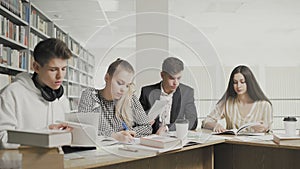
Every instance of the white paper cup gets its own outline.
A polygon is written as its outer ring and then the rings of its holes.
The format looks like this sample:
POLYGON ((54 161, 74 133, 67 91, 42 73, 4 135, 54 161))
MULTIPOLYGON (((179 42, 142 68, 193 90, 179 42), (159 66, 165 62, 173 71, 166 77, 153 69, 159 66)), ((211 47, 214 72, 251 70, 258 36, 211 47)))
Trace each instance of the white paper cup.
POLYGON ((176 136, 177 138, 182 140, 187 139, 188 130, 189 122, 187 119, 178 119, 178 121, 177 119, 175 123, 176 131, 176 136))
POLYGON ((297 135, 296 134, 296 122, 292 122, 288 121, 286 122, 284 122, 285 131, 286 135, 293 136, 297 135))
POLYGON ((286 117, 285 119, 284 117, 284 122, 285 134, 289 136, 293 136, 297 135, 296 132, 296 126, 297 122, 296 118, 292 117, 286 117))

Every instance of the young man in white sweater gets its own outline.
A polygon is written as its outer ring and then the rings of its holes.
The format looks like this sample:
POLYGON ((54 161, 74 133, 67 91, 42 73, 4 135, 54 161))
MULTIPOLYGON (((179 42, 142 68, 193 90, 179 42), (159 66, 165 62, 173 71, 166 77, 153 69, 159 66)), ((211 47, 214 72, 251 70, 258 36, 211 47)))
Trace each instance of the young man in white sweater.
POLYGON ((44 128, 57 129, 63 127, 67 127, 62 124, 55 124, 55 120, 64 120, 64 114, 70 111, 69 103, 66 97, 63 95, 64 91, 62 83, 67 70, 67 60, 73 56, 71 52, 63 41, 53 38, 49 38, 37 44, 33 53, 34 59, 33 66, 34 72, 33 76, 28 73, 21 73, 17 75, 13 82, 0 91, 0 148, 15 148, 19 145, 7 143, 7 129, 40 129, 44 128))

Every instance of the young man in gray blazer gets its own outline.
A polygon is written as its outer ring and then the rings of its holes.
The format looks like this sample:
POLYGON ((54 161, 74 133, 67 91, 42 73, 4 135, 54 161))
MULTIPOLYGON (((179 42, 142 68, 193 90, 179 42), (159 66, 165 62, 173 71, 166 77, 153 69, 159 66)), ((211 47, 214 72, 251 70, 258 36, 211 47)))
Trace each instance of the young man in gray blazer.
POLYGON ((168 130, 172 131, 175 130, 175 123, 176 119, 187 119, 189 122, 189 130, 196 129, 198 121, 197 120, 197 113, 196 108, 194 102, 194 90, 190 87, 181 83, 180 82, 182 76, 182 72, 184 68, 183 62, 177 58, 173 57, 169 57, 164 60, 162 65, 162 69, 161 74, 162 81, 158 83, 151 85, 142 87, 140 99, 139 99, 144 109, 147 113, 155 102, 157 100, 166 100, 167 103, 165 107, 165 111, 155 119, 152 123, 153 133, 160 134, 168 130))

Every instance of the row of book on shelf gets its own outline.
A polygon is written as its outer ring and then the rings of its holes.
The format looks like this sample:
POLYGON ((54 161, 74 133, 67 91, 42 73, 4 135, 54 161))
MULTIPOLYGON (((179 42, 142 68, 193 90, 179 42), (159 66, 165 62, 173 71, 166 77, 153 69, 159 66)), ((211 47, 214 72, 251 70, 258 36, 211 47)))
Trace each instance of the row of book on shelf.
POLYGON ((76 42, 74 40, 70 40, 70 43, 68 45, 71 51, 72 51, 76 54, 79 55, 80 51, 80 45, 76 42))
POLYGON ((35 34, 31 32, 29 35, 29 40, 24 26, 20 26, 15 24, 7 19, 1 15, 0 16, 0 31, 1 35, 25 46, 29 45, 30 48, 33 49, 37 43, 43 40, 42 38, 35 34))
POLYGON ((48 22, 44 19, 42 19, 42 18, 35 9, 31 9, 30 20, 31 26, 35 27, 36 28, 43 33, 47 35, 49 35, 49 26, 50 26, 49 22, 48 22))
POLYGON ((28 22, 29 20, 29 7, 23 4, 21 0, 1 0, 1 6, 2 6, 13 13, 18 16, 24 20, 28 22))
MULTIPOLYGON (((2 0, 1 5, 13 12, 23 20, 28 23, 29 23, 29 19, 31 24, 31 25, 46 35, 50 36, 48 35, 52 32, 49 31, 50 26, 49 22, 48 22, 40 16, 36 10, 32 8, 30 15, 29 13, 30 9, 29 6, 25 5, 18 0, 16 0, 19 3, 14 3, 13 0, 9 0, 9 2, 5 2, 2 0), (16 4, 18 5, 13 5, 16 4), (14 9, 16 8, 17 10, 14 9)), ((2 35, 22 44, 27 46, 28 44, 28 35, 26 33, 25 26, 19 25, 16 24, 12 22, 7 18, 1 15, 0 16, 0 29, 1 35, 2 35)), ((33 47, 39 42, 37 40, 34 41, 36 42, 28 46, 33 47)), ((76 49, 75 51, 80 50, 75 48, 77 47, 72 43, 71 47, 76 49)), ((30 35, 32 39, 37 39, 34 35, 30 35)), ((67 39, 67 35, 64 36, 63 39, 67 39)), ((58 32, 58 35, 60 35, 60 32, 58 32)), ((29 40, 30 43, 32 40, 29 40)), ((57 33, 56 31, 55 34, 57 33)))
POLYGON ((66 43, 68 38, 68 35, 57 28, 55 26, 53 29, 53 37, 55 37, 61 40, 66 43))
POLYGON ((31 32, 30 31, 29 38, 29 47, 32 51, 36 45, 41 41, 44 39, 39 36, 31 32))
POLYGON ((0 44, 0 64, 7 65, 16 68, 27 69, 27 59, 26 54, 27 56, 27 51, 25 50, 19 50, 13 49, 7 46, 5 46, 2 44, 0 44))
POLYGON ((92 83, 91 82, 92 77, 85 72, 83 74, 83 71, 76 70, 72 68, 69 68, 68 71, 69 75, 68 76, 70 81, 73 81, 79 83, 88 85, 92 83))
POLYGON ((25 26, 21 26, 16 24, 12 22, 7 18, 1 15, 0 16, 0 31, 1 35, 13 40, 18 43, 25 45, 29 44, 28 43, 28 37, 26 34, 26 30, 25 26))
POLYGON ((93 72, 93 67, 92 65, 94 61, 92 60, 88 62, 86 58, 86 60, 80 59, 77 57, 73 57, 69 59, 68 62, 69 65, 76 68, 86 72, 93 72))
MULTIPOLYGON (((66 42, 68 37, 66 33, 64 33, 56 28, 54 27, 53 33, 49 29, 51 25, 44 19, 38 14, 37 10, 33 9, 32 7, 30 15, 29 13, 30 9, 29 6, 25 5, 18 0, 14 1, 16 0, 10 0, 6 2, 2 0, 0 4, 18 16, 23 20, 28 23, 29 23, 30 20, 30 25, 34 27, 43 33, 48 36, 51 34, 53 34, 53 36, 58 38, 66 42)), ((1 15, 0 16, 0 29, 1 35, 2 35, 22 44, 28 46, 28 36, 25 31, 25 26, 19 25, 16 24, 12 22, 7 18, 1 15)), ((69 46, 72 51, 77 54, 79 54, 80 50, 80 45, 74 41, 70 41, 69 46)), ((30 35, 30 39, 29 42, 33 42, 29 45, 32 48, 39 42, 38 37, 34 35, 30 35)))

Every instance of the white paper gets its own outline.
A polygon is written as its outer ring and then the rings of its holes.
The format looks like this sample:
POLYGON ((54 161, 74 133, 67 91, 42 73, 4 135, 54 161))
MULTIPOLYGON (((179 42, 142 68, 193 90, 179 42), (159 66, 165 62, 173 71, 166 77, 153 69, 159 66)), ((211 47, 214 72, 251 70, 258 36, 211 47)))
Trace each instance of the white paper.
POLYGON ((165 110, 165 105, 169 102, 166 100, 156 100, 154 104, 152 106, 148 113, 148 116, 150 121, 155 120, 155 118, 165 110))
POLYGON ((79 123, 88 124, 94 126, 96 127, 94 128, 98 128, 99 119, 100 117, 100 113, 65 113, 65 120, 68 121, 79 123))
POLYGON ((157 148, 143 145, 139 144, 126 145, 126 147, 130 148, 131 149, 135 149, 139 151, 147 151, 152 152, 156 154, 162 153, 174 150, 181 149, 183 147, 181 142, 176 145, 172 147, 166 148, 157 148))
POLYGON ((71 132, 72 134, 72 145, 78 145, 76 146, 83 145, 91 145, 89 146, 95 145, 96 140, 97 136, 97 129, 95 126, 87 124, 80 123, 67 121, 55 121, 58 123, 64 123, 73 128, 71 132))
POLYGON ((72 133, 73 137, 72 145, 77 145, 77 146, 81 145, 86 146, 92 146, 96 145, 97 137, 98 124, 99 122, 100 114, 98 113, 88 112, 90 113, 65 113, 66 123, 72 127, 73 127, 72 133))

